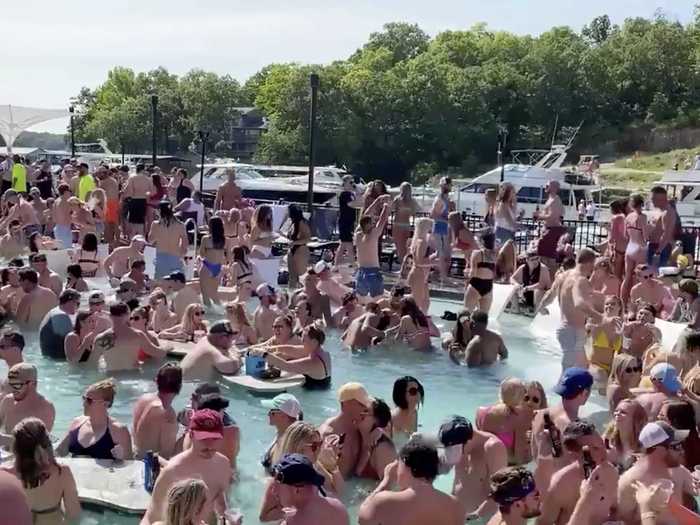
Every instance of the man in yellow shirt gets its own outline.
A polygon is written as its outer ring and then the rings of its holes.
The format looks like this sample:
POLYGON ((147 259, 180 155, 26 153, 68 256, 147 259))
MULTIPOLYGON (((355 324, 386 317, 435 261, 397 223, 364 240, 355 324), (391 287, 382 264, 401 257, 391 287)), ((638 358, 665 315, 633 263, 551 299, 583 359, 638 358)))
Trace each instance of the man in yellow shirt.
POLYGON ((77 183, 77 196, 81 201, 85 202, 87 196, 91 191, 95 189, 96 185, 93 177, 89 173, 89 166, 85 163, 81 163, 79 167, 77 183))

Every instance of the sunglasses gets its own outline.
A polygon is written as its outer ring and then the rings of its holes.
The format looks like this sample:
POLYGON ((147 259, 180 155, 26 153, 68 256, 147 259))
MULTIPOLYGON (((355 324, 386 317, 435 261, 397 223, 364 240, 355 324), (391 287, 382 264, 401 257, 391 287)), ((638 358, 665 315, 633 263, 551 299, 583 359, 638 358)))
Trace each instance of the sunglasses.
POLYGON ((418 395, 419 391, 419 389, 415 387, 412 387, 407 390, 407 391, 409 395, 414 396, 418 395))
POLYGON ((310 449, 313 452, 317 452, 320 448, 322 444, 322 443, 317 441, 307 445, 310 449))
POLYGON ((643 279, 649 279, 653 276, 651 274, 647 274, 645 275, 644 275, 639 276, 643 279))
POLYGON ((271 327, 274 329, 281 329, 285 326, 283 325, 275 324, 271 327))
POLYGON ((90 304, 88 305, 93 306, 101 306, 105 304, 105 302, 103 301, 92 301, 88 303, 90 304))
POLYGON ((642 367, 640 366, 635 366, 633 367, 629 367, 625 368, 625 372, 629 374, 635 372, 637 373, 642 372, 642 367))
POLYGON ((277 414, 281 413, 281 411, 276 409, 270 409, 268 412, 268 416, 273 416, 277 414))
POLYGON ((683 450, 683 443, 681 442, 682 443, 670 444, 666 447, 670 450, 674 450, 678 451, 683 450))
POLYGON ((533 396, 525 395, 524 397, 524 401, 526 402, 530 402, 538 404, 540 403, 540 398, 537 396, 533 396))
POLYGON ((205 312, 203 311, 195 311, 193 314, 193 315, 198 316, 203 316, 205 312))
POLYGON ((92 405, 97 400, 93 398, 91 398, 85 395, 83 395, 82 398, 84 402, 88 405, 92 405))
POLYGON ((23 382, 10 382, 8 383, 11 389, 17 391, 21 390, 24 386, 30 383, 32 381, 25 381, 23 382))
POLYGON ((140 321, 142 318, 139 316, 133 316, 129 319, 132 321, 140 321))

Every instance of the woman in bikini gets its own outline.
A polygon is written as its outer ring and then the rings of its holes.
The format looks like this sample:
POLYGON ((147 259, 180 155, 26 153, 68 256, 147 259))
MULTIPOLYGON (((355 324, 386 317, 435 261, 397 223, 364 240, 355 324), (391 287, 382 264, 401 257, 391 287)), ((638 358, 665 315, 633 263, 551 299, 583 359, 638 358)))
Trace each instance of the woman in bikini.
POLYGON ((19 422, 12 430, 14 459, 12 466, 6 465, 4 469, 18 478, 24 490, 32 515, 32 523, 36 525, 57 525, 77 522, 81 511, 76 482, 69 466, 61 465, 56 461, 52 444, 44 423, 35 417, 28 417, 19 422))
POLYGON ((288 239, 290 243, 287 258, 289 277, 289 288, 294 289, 299 287, 299 277, 307 271, 310 253, 308 247, 311 236, 311 230, 308 221, 304 218, 302 210, 300 206, 296 204, 290 204, 288 207, 288 216, 292 226, 288 239))
POLYGON ((621 317, 622 309, 621 299, 615 295, 609 295, 605 297, 603 309, 604 313, 600 322, 594 323, 589 321, 586 325, 586 330, 590 337, 589 371, 594 376, 594 383, 597 387, 600 394, 605 395, 609 376, 614 356, 622 349, 622 329, 623 321, 621 317))
MULTIPOLYGON (((80 310, 77 314, 73 329, 74 330, 67 334, 64 340, 64 347, 67 361, 71 363, 87 363, 97 366, 97 360, 94 358, 90 361, 92 355, 92 347, 95 337, 100 333, 96 331, 96 316, 89 311, 85 310, 80 310)), ((99 355, 94 354, 97 358, 99 355)))
POLYGON ((100 262, 98 258, 98 237, 93 233, 88 233, 84 235, 81 245, 81 247, 73 252, 73 261, 79 265, 82 271, 82 275, 85 277, 94 277, 100 267, 100 262))
POLYGON ((387 338, 406 343, 416 350, 426 350, 431 348, 431 335, 439 335, 431 332, 430 324, 428 319, 418 307, 412 296, 406 296, 401 299, 401 306, 400 310, 401 318, 398 325, 385 331, 385 334, 387 338))
POLYGON ((621 281, 612 271, 612 264, 610 258, 606 257, 600 257, 595 260, 593 273, 589 279, 593 291, 598 293, 593 295, 593 299, 595 307, 599 312, 602 309, 605 296, 615 296, 619 297, 620 293, 621 281))
POLYGON ((625 232, 625 236, 628 241, 625 251, 625 276, 622 283, 621 292, 622 301, 626 304, 629 300, 630 291, 635 283, 634 276, 634 272, 637 265, 642 264, 646 262, 646 255, 648 236, 647 217, 642 211, 644 204, 644 200, 642 196, 637 194, 632 196, 629 201, 629 206, 632 211, 624 218, 625 232))
POLYGON ((393 219, 392 226, 392 237, 395 244, 397 261, 402 262, 407 252, 407 246, 411 231, 411 220, 420 209, 418 203, 412 196, 412 188, 410 183, 405 181, 401 183, 398 196, 393 199, 392 206, 393 219))
POLYGON ((467 311, 479 310, 487 313, 491 307, 492 297, 493 283, 496 276, 496 268, 495 235, 490 229, 481 234, 481 242, 482 248, 472 252, 468 277, 468 285, 465 292, 464 301, 464 306, 467 311))
POLYGON ((429 238, 433 229, 434 221, 428 218, 418 218, 415 222, 415 232, 410 247, 410 252, 413 263, 407 277, 407 283, 411 290, 411 295, 422 312, 428 312, 430 301, 428 282, 431 268, 437 264, 439 255, 436 253, 431 253, 429 238))
POLYGON ((625 219, 627 208, 627 201, 623 200, 615 200, 610 205, 610 213, 611 213, 607 248, 608 256, 611 260, 613 264, 613 273, 618 279, 622 280, 625 275, 625 257, 628 240, 626 233, 625 219))
POLYGON ((273 219, 272 208, 267 205, 261 205, 256 208, 251 221, 251 230, 248 237, 248 241, 250 248, 250 258, 267 258, 271 257, 272 247, 272 243, 275 236, 273 232, 273 219))
POLYGON ((212 217, 209 221, 209 233, 203 237, 200 246, 200 252, 201 264, 199 268, 199 275, 201 292, 204 305, 208 307, 212 302, 216 304, 220 303, 218 292, 218 288, 220 284, 223 265, 226 263, 226 252, 225 248, 226 242, 223 225, 222 221, 220 217, 212 217))
POLYGON ((372 400, 372 404, 367 415, 357 425, 359 431, 361 444, 359 456, 354 474, 360 478, 376 480, 383 480, 385 469, 388 465, 397 459, 396 447, 388 434, 391 421, 391 410, 384 400, 376 398, 372 400))
POLYGON ((255 330, 251 325, 246 313, 245 304, 232 302, 225 305, 226 317, 230 322, 234 331, 237 335, 232 344, 238 346, 245 346, 257 344, 257 335, 255 330))
POLYGON ((161 331, 158 335, 159 339, 189 342, 195 342, 207 335, 208 329, 207 322, 203 320, 204 312, 204 308, 202 304, 196 303, 186 306, 181 322, 171 328, 161 331))
POLYGON ((617 406, 623 399, 632 398, 631 388, 635 388, 639 385, 642 375, 642 363, 640 359, 634 356, 623 353, 617 353, 613 359, 610 375, 606 391, 606 395, 608 402, 610 412, 614 413, 617 406))
POLYGON ((449 213, 448 218, 448 223, 452 230, 453 234, 453 241, 452 246, 453 250, 461 251, 464 255, 465 263, 469 261, 472 251, 477 248, 477 243, 475 238, 471 231, 466 227, 462 217, 461 212, 454 211, 449 213))
POLYGON ((233 247, 231 262, 229 266, 228 277, 229 285, 236 288, 236 292, 237 301, 245 303, 251 296, 254 286, 254 278, 252 265, 248 259, 248 255, 249 251, 248 247, 244 245, 233 247))
POLYGON ((420 406, 424 403, 424 389, 421 383, 413 376, 405 376, 398 379, 394 382, 392 393, 392 398, 396 408, 392 410, 391 431, 391 436, 403 445, 412 434, 418 431, 418 414, 420 406))
POLYGON ((227 212, 228 211, 220 210, 216 213, 222 218, 226 239, 226 248, 228 253, 231 253, 235 247, 239 246, 243 241, 243 237, 242 233, 245 233, 244 225, 241 224, 241 214, 239 209, 233 208, 227 212))
MULTIPOLYGON (((135 308, 130 314, 129 324, 134 329, 142 331, 146 336, 155 346, 159 346, 158 335, 153 331, 149 329, 152 313, 150 306, 146 305, 135 308)), ((151 356, 140 349, 138 357, 139 361, 144 362, 149 360, 151 356)))

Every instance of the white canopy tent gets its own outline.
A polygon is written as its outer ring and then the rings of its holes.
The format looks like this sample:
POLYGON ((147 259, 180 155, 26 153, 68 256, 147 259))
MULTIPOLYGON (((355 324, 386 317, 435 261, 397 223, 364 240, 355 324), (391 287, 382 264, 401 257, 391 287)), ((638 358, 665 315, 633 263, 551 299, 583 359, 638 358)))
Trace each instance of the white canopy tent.
POLYGON ((12 146, 21 132, 37 124, 42 122, 59 118, 64 118, 70 114, 67 109, 45 109, 6 105, 0 105, 0 135, 4 139, 8 153, 12 153, 12 146))

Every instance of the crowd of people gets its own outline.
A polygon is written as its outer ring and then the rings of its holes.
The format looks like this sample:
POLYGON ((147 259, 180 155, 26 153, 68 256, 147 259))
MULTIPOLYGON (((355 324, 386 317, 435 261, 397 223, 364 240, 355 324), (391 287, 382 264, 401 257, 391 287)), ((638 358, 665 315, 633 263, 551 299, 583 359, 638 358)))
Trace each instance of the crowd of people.
POLYGON ((231 169, 209 210, 182 168, 165 175, 155 166, 95 167, 66 158, 57 174, 45 162, 32 166, 6 158, 0 207, 0 255, 6 263, 0 272, 0 306, 6 325, 0 337, 0 357, 8 367, 0 401, 0 445, 12 452, 0 471, 0 499, 18 515, 11 523, 63 523, 78 519, 81 510, 75 476, 59 457, 68 455, 119 461, 157 456, 159 471, 142 524, 201 525, 216 516, 230 525, 242 520, 227 502, 246 429, 229 414, 229 402, 216 380, 239 373, 247 359, 262 361, 264 379, 287 373, 303 375, 305 390, 337 389, 338 410, 324 421, 310 422, 298 398, 288 392, 260 402, 269 419, 271 442, 262 455, 260 468, 268 478, 260 499, 259 521, 303 525, 349 522, 346 481, 357 477, 378 482, 360 505, 357 518, 361 525, 457 524, 474 518, 512 525, 536 518, 537 524, 697 523, 694 468, 700 461, 697 417, 700 413, 700 299, 691 256, 680 242, 680 220, 662 187, 652 188, 650 211, 640 195, 612 204, 607 240, 590 248, 575 248, 575 234, 567 230, 557 182, 547 184, 548 200, 536 214, 543 233, 519 253, 516 241, 522 215, 510 183, 485 192, 485 213, 475 231, 454 208, 451 180, 445 176, 430 210, 421 210, 406 182, 393 197, 383 182, 374 180, 362 193, 348 176, 339 195, 338 246, 333 259, 312 262, 310 222, 300 206, 290 203, 281 227, 275 227, 273 208, 244 199, 231 169), (497 401, 470 414, 449 416, 437 429, 420 428, 420 409, 430 387, 411 374, 394 380, 391 406, 357 382, 333 384, 333 352, 324 348, 328 331, 337 329, 346 348, 363 352, 386 346, 428 351, 437 337, 452 360, 467 367, 486 367, 509 358, 504 338, 489 326, 489 313, 496 284, 514 285, 514 306, 547 316, 555 300, 561 313, 552 327, 563 352, 553 405, 540 382, 509 378, 501 382, 497 401), (104 378, 84 389, 82 409, 56 444, 51 442, 57 407, 40 392, 38 367, 25 358, 26 334, 37 332, 42 357, 104 372, 104 378), (123 375, 145 364, 157 367, 154 389, 136 401, 131 422, 110 415, 123 375), (463 310, 443 315, 455 322, 450 332, 441 334, 430 313, 430 282, 446 283, 463 293, 463 310), (282 247, 286 251, 287 287, 261 278, 260 266, 282 247), (582 416, 591 394, 606 397, 611 417, 603 430, 582 416), (401 268, 387 293, 382 266, 383 245, 390 238, 401 268), (664 345, 656 319, 688 323, 673 350, 664 345), (51 251, 67 249, 71 261, 64 276, 50 268, 51 251), (185 410, 172 407, 185 381, 197 384, 185 410), (454 475, 453 488, 446 493, 433 486, 437 477, 454 475), (167 359, 175 347, 187 349, 180 362, 167 359), (147 262, 146 247, 155 247, 155 260, 147 262), (463 275, 455 275, 455 260, 463 261, 463 275))

